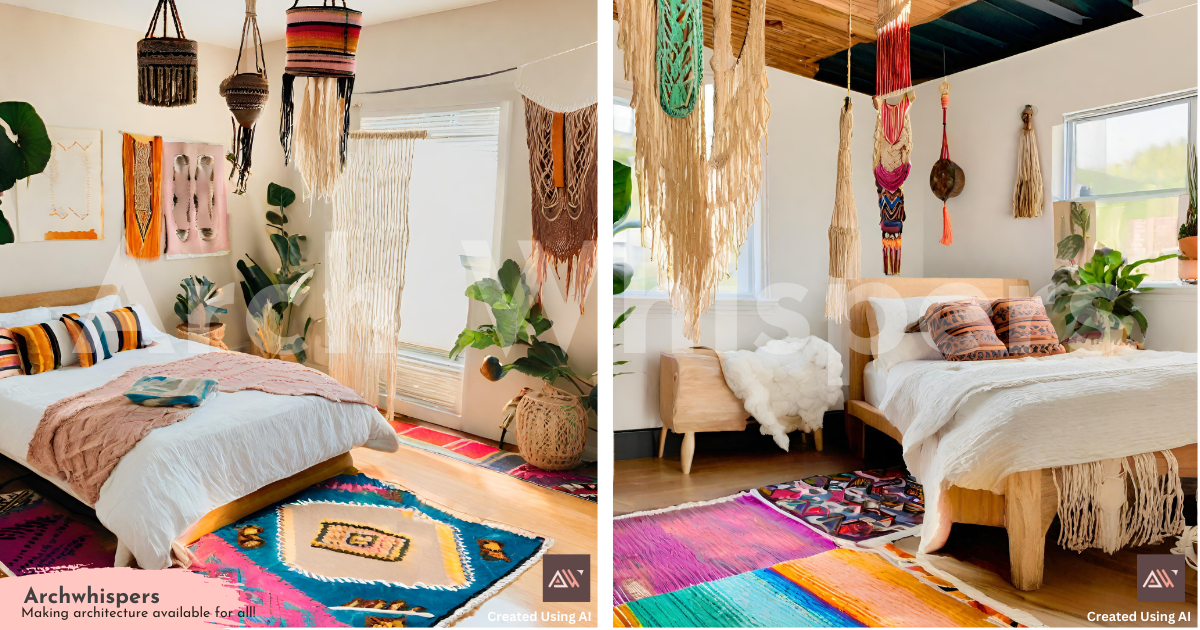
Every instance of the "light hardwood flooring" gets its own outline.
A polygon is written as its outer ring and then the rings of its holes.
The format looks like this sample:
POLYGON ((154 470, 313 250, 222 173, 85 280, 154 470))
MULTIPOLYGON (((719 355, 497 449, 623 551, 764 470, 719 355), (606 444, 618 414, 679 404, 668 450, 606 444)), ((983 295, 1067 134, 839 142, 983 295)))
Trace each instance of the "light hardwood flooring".
MULTIPOLYGON (((1170 626, 1165 620, 1106 624, 1088 620, 1088 613, 1175 612, 1188 611, 1192 620, 1175 626, 1197 627, 1197 572, 1186 569, 1186 602, 1177 604, 1145 604, 1136 602, 1136 553, 1165 553, 1175 541, 1152 548, 1125 549, 1112 556, 1093 549, 1077 555, 1056 545, 1057 523, 1052 528, 1046 543, 1044 585, 1035 592, 1018 592, 1008 581, 1008 556, 1006 532, 1001 528, 955 524, 946 547, 926 557, 933 565, 999 602, 1029 612, 1046 625, 1061 627, 1096 626, 1170 626)), ((686 502, 710 500, 753 488, 814 475, 902 464, 897 451, 886 448, 869 449, 867 461, 850 456, 843 439, 827 437, 824 452, 818 452, 794 439, 788 454, 768 444, 735 452, 697 452, 690 476, 682 475, 678 454, 665 457, 618 461, 614 465, 614 513, 619 514, 661 508, 686 502)), ((909 537, 896 543, 903 549, 916 554, 917 537, 909 537)))

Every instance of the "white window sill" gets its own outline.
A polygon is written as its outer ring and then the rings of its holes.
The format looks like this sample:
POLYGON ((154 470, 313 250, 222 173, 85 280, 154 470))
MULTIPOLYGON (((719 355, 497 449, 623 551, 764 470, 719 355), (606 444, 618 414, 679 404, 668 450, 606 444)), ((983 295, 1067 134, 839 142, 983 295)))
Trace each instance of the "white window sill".
MULTIPOLYGON (((772 315, 778 306, 779 299, 757 298, 746 296, 719 295, 706 312, 718 316, 729 315, 747 316, 772 315)), ((614 318, 633 305, 637 307, 633 315, 645 317, 672 317, 669 294, 663 292, 644 292, 614 296, 614 318), (655 304, 663 303, 667 308, 654 309, 655 304)))
POLYGON ((1198 286, 1179 282, 1146 282, 1141 285, 1140 289, 1154 289, 1151 291, 1143 293, 1136 298, 1139 301, 1147 300, 1181 302, 1197 302, 1198 286))

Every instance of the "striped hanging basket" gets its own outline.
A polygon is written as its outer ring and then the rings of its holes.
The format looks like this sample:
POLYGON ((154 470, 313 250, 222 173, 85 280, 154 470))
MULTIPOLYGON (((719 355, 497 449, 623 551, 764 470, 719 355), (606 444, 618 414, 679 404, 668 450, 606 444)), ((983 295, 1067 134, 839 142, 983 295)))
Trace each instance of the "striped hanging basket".
POLYGON ((137 43, 139 88, 139 102, 146 105, 161 107, 174 107, 195 104, 197 96, 198 70, 198 43, 185 38, 174 0, 160 0, 145 37, 137 43), (161 14, 163 30, 161 38, 153 35, 161 14), (168 25, 173 20, 178 37, 168 37, 168 25))

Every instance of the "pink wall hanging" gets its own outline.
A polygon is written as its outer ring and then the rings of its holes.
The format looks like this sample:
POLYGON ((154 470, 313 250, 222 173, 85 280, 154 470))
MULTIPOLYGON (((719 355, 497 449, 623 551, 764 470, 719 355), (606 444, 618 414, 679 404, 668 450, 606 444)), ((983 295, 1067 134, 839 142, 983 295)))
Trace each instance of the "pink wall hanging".
POLYGON ((164 142, 162 154, 163 164, 163 213, 165 220, 164 236, 166 243, 165 251, 167 259, 227 255, 230 251, 226 191, 225 181, 227 177, 224 147, 219 145, 179 142, 164 142))

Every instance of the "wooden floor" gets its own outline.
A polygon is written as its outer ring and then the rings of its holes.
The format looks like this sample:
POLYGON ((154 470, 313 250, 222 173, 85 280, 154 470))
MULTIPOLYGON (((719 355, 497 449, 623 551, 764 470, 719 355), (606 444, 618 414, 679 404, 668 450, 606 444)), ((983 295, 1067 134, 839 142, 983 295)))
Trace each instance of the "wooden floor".
MULTIPOLYGON (((1120 551, 1112 557, 1095 549, 1078 554, 1064 550, 1054 543, 1058 524, 1054 524, 1047 545, 1044 587, 1032 593, 1018 592, 1008 581, 1007 533, 1001 528, 955 524, 946 547, 925 557, 937 567, 996 601, 1031 613, 1048 626, 1065 627, 1092 626, 1170 626, 1165 620, 1115 624, 1087 621, 1088 613, 1176 612, 1176 626, 1196 627, 1197 599, 1196 571, 1186 569, 1186 602, 1178 604, 1144 604, 1136 602, 1136 553, 1165 553, 1174 542, 1153 548, 1120 551), (1180 624, 1177 613, 1187 610, 1192 621, 1180 624)), ((866 461, 851 456, 842 439, 827 439, 824 452, 817 452, 793 439, 790 453, 784 453, 770 444, 735 452, 703 452, 698 447, 690 476, 682 475, 678 455, 614 462, 614 512, 618 514, 661 508, 686 502, 709 500, 766 485, 800 479, 808 476, 903 464, 898 452, 875 440, 881 446, 869 450, 866 461)), ((916 554, 917 537, 909 537, 896 543, 903 549, 916 554)))

